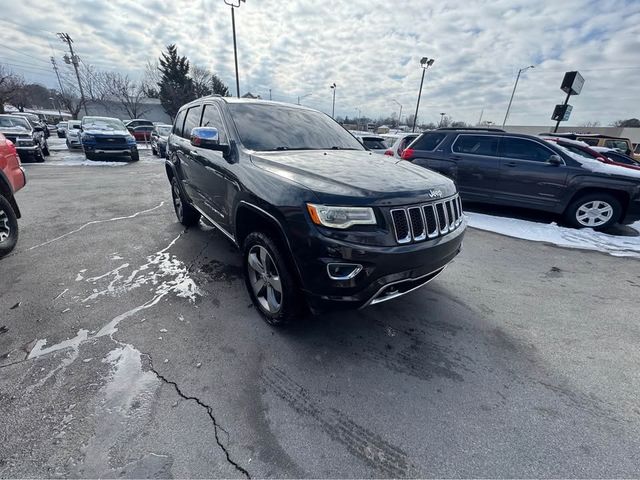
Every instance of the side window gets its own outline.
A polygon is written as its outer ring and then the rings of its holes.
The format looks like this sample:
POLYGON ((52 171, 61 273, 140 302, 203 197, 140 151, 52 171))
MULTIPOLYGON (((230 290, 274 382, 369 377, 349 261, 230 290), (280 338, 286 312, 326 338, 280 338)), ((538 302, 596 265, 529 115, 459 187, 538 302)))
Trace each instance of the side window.
POLYGON ((198 127, 200 122, 201 108, 200 106, 195 106, 190 108, 187 112, 185 119, 184 128, 182 133, 182 137, 188 139, 190 136, 192 129, 198 127))
POLYGON ((584 138, 579 138, 577 139, 586 143, 590 146, 598 146, 599 140, 600 139, 594 138, 586 138, 582 137, 584 138))
POLYGON ((423 134, 413 143, 412 148, 416 150, 429 151, 435 150, 438 145, 443 141, 447 134, 443 132, 428 132, 423 134))
POLYGON ((501 144, 501 156, 513 159, 542 162, 546 162, 553 153, 551 150, 533 141, 523 138, 503 137, 501 144))
POLYGON ((459 135, 452 147, 452 151, 455 153, 459 153, 489 156, 497 156, 499 137, 486 135, 459 135))
POLYGON ((220 143, 227 144, 227 136, 224 127, 223 121, 219 109, 214 105, 205 105, 202 120, 201 127, 213 127, 218 129, 219 139, 220 143))
POLYGON ((186 110, 183 110, 179 111, 174 122, 174 127, 173 125, 172 133, 178 135, 178 136, 182 136, 182 132, 185 116, 186 110))

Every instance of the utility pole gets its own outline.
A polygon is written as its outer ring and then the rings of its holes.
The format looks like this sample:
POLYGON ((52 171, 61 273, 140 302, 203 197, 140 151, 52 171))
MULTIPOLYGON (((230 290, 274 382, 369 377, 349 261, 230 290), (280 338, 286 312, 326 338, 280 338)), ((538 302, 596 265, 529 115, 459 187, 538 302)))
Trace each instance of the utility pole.
POLYGON ((64 95, 64 91, 62 83, 59 74, 58 68, 55 59, 55 57, 51 56, 50 59, 53 66, 53 68, 56 74, 60 89, 62 95, 64 95))
POLYGON ((57 35, 63 42, 67 43, 70 51, 71 57, 65 56, 65 63, 69 63, 73 64, 81 96, 81 101, 84 107, 85 115, 88 115, 87 107, 81 80, 78 69, 79 59, 74 53, 72 45, 73 41, 70 36, 66 33, 57 33, 57 35))
POLYGON ((516 90, 520 76, 523 72, 529 69, 535 68, 535 65, 531 65, 524 68, 521 68, 518 72, 514 86, 508 106, 502 126, 504 128, 507 120, 512 103, 516 90))
POLYGON ((236 40, 235 15, 235 9, 240 7, 241 2, 246 2, 246 0, 224 0, 225 4, 229 5, 231 7, 232 27, 233 36, 234 54, 236 81, 237 97, 240 98, 239 78, 238 67, 237 45, 236 40))
POLYGON ((270 87, 269 92, 269 99, 271 102, 272 98, 272 90, 270 87))
POLYGON ((333 94, 332 113, 332 118, 336 119, 335 118, 335 98, 336 90, 337 86, 335 82, 329 87, 333 90, 333 94))
POLYGON ((442 127, 443 125, 444 118, 446 114, 447 113, 441 112, 440 115, 441 117, 439 127, 442 127))

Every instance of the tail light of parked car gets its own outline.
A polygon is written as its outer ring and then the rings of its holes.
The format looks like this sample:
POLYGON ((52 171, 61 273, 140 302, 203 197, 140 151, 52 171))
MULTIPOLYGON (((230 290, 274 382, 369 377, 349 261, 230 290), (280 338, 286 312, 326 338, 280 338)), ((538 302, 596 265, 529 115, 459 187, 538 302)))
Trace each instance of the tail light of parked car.
POLYGON ((384 155, 388 156, 392 156, 393 158, 394 154, 394 153, 392 149, 387 149, 384 153, 384 155))
POLYGON ((405 160, 411 160, 413 157, 414 153, 414 149, 410 148, 406 148, 402 153, 401 158, 405 160))

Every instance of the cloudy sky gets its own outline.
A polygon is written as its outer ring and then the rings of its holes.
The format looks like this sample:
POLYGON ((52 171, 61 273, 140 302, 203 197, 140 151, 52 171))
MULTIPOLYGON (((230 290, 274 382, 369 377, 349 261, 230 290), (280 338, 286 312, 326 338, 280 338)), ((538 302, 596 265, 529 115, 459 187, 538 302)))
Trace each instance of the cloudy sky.
MULTIPOLYGON (((522 75, 508 123, 523 125, 549 125, 553 106, 565 99, 559 87, 565 70, 580 70, 586 81, 581 95, 570 100, 574 107, 570 125, 599 120, 604 126, 619 118, 640 117, 640 1, 636 0, 296 0, 248 0, 236 11, 241 93, 249 91, 268 99, 270 88, 274 100, 295 102, 298 96, 310 94, 302 103, 330 113, 331 109, 331 83, 337 83, 336 114, 352 116, 359 110, 370 117, 397 115, 399 108, 393 100, 403 105, 403 116, 414 111, 421 72, 419 61, 424 55, 436 60, 426 75, 419 120, 437 122, 441 111, 456 119, 476 123, 483 111, 483 119, 501 124, 518 69, 532 64, 536 67, 522 75)), ((230 13, 223 0, 157 1, 20 0, 4 2, 0 25, 0 62, 29 79, 55 88, 56 82, 49 59, 54 54, 60 61, 65 47, 54 34, 60 31, 69 33, 82 60, 101 69, 123 71, 140 78, 147 60, 157 57, 166 44, 173 43, 193 62, 214 70, 235 93, 230 13)))

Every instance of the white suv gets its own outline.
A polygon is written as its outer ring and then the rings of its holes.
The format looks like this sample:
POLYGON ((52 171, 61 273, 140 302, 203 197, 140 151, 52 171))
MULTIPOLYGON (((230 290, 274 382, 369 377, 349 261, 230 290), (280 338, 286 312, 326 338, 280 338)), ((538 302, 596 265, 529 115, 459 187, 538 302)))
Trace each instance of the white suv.
POLYGON ((69 149, 76 149, 82 147, 80 136, 81 130, 81 120, 68 120, 67 124, 66 139, 66 144, 69 149))

